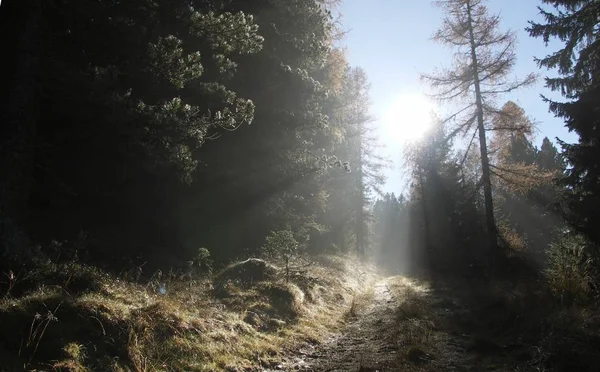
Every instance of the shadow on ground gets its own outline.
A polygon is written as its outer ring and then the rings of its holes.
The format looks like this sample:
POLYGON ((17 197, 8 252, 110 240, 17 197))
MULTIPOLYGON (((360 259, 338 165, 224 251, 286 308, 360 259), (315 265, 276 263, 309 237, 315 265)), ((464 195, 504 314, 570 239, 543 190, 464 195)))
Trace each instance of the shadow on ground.
POLYGON ((560 306, 532 281, 525 281, 527 285, 505 280, 487 281, 450 278, 433 280, 414 279, 403 277, 391 277, 376 284, 364 308, 347 317, 347 325, 344 331, 331 337, 320 345, 313 345, 292 355, 274 370, 330 371, 467 371, 471 372, 490 371, 572 371, 585 372, 598 371, 600 345, 598 312, 591 309, 560 306))
POLYGON ((562 306, 544 290, 542 285, 530 278, 521 281, 497 279, 493 281, 440 279, 429 282, 429 288, 418 301, 426 302, 421 315, 433 322, 432 357, 439 363, 431 363, 433 368, 422 367, 414 370, 435 371, 598 371, 600 340, 598 329, 598 317, 592 314, 597 312, 587 308, 571 306, 562 306))

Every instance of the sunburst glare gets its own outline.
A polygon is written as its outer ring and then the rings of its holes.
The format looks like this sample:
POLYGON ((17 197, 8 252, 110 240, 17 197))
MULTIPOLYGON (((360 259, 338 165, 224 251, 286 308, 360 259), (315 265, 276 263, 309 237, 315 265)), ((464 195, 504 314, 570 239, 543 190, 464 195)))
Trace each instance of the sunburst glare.
POLYGON ((387 109, 382 118, 382 126, 381 130, 384 137, 385 142, 390 141, 403 144, 410 143, 421 139, 432 125, 432 116, 435 110, 434 104, 422 94, 416 93, 399 95, 387 109))

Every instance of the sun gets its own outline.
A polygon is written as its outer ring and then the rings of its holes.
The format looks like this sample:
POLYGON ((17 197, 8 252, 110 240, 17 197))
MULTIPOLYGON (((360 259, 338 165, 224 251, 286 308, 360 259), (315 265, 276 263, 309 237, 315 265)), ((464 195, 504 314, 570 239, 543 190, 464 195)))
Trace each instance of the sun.
POLYGON ((398 143, 408 143, 417 141, 422 138, 432 125, 432 117, 435 110, 434 104, 423 95, 418 93, 401 94, 394 99, 392 104, 387 109, 382 119, 382 133, 387 141, 392 141, 398 143))

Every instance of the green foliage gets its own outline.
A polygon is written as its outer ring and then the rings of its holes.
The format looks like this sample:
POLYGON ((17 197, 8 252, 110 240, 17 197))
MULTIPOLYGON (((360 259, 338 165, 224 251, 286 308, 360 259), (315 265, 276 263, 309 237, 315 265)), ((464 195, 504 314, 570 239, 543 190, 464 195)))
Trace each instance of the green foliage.
POLYGON ((593 270, 595 263, 589 252, 590 244, 582 235, 575 235, 573 236, 565 236, 552 243, 548 252, 548 267, 545 272, 549 284, 554 294, 558 296, 563 304, 570 304, 573 302, 584 302, 590 299, 592 293, 591 289, 594 284, 593 270))
MULTIPOLYGON (((557 69, 561 76, 554 78, 546 78, 546 83, 549 88, 559 91, 568 98, 576 98, 583 89, 597 84, 597 60, 600 56, 597 43, 598 35, 596 31, 599 22, 600 8, 596 2, 592 1, 546 0, 541 2, 554 8, 554 12, 541 8, 539 9, 545 23, 530 22, 530 26, 527 30, 531 36, 542 38, 547 44, 553 37, 564 43, 564 47, 557 51, 543 58, 536 59, 539 66, 551 69, 557 69)), ((562 104, 552 104, 550 109, 560 115, 562 104)))
POLYGON ((212 272, 213 261, 211 257, 210 251, 206 248, 201 247, 197 250, 195 255, 190 263, 195 269, 203 273, 208 273, 212 272))
POLYGON ((294 236, 293 232, 289 230, 278 230, 276 231, 272 231, 266 238, 266 242, 262 249, 264 253, 272 257, 282 257, 288 259, 296 255, 300 247, 300 245, 294 236))
MULTIPOLYGON (((40 65, 32 91, 36 92, 35 135, 25 146, 30 153, 24 155, 32 164, 15 164, 1 170, 10 174, 26 166, 28 183, 16 186, 28 202, 28 232, 35 241, 70 241, 82 228, 89 232, 91 244, 91 258, 105 262, 121 257, 124 249, 129 254, 147 253, 147 258, 163 254, 167 247, 179 247, 168 254, 187 257, 177 221, 183 196, 203 163, 199 151, 207 142, 253 121, 256 106, 232 82, 243 59, 262 51, 264 39, 253 16, 219 1, 164 1, 136 0, 125 2, 112 1, 68 0, 44 4, 44 20, 38 23, 35 56, 40 65)), ((27 22, 27 14, 17 14, 16 22, 27 22)), ((21 124, 15 123, 14 131, 18 132, 21 124)))
POLYGON ((567 216, 571 224, 595 243, 600 243, 599 220, 597 211, 600 207, 600 179, 599 175, 600 161, 600 129, 598 112, 599 108, 600 87, 599 83, 600 69, 598 63, 600 56, 600 46, 597 32, 600 16, 600 8, 595 1, 542 0, 553 10, 540 8, 544 23, 530 22, 529 32, 531 36, 542 38, 546 43, 551 39, 556 39, 563 43, 563 47, 554 53, 536 60, 540 67, 558 70, 559 77, 546 77, 546 86, 561 93, 568 101, 560 102, 544 98, 550 109, 556 116, 564 119, 566 127, 579 135, 579 143, 569 144, 560 141, 564 156, 569 166, 565 176, 560 182, 567 188, 566 196, 567 216))
MULTIPOLYGON (((128 256, 164 269, 190 259, 197 267, 196 247, 227 247, 212 251, 210 259, 226 261, 248 249, 255 254, 267 234, 281 226, 289 226, 315 250, 330 246, 318 242, 340 218, 345 236, 352 232, 360 246, 368 246, 368 194, 382 183, 365 130, 370 120, 367 77, 360 69, 350 69, 341 49, 336 46, 337 27, 329 5, 321 0, 193 1, 142 0, 120 1, 67 0, 44 4, 42 21, 30 21, 36 14, 20 5, 6 29, 15 32, 6 38, 32 41, 27 53, 14 44, 15 63, 8 75, 31 77, 26 89, 39 103, 29 111, 36 121, 22 122, 18 108, 30 102, 15 96, 1 104, 12 114, 6 138, 0 138, 0 146, 15 150, 15 159, 2 168, 0 198, 3 212, 15 200, 22 200, 28 207, 12 206, 4 222, 30 235, 34 242, 71 241, 81 229, 88 232, 89 259, 121 270, 128 256), (338 217, 344 203, 350 203, 351 218, 338 217), (20 36, 28 21, 38 28, 20 36), (31 57, 37 61, 35 70, 26 63, 31 57), (32 132, 36 136, 21 136, 21 129, 32 132)), ((11 78, 12 92, 21 82, 11 78)), ((64 256, 66 244, 55 249, 64 256)))
POLYGON ((282 226, 291 226, 298 236, 310 235, 311 249, 321 249, 317 245, 320 237, 328 231, 332 221, 328 219, 334 199, 340 193, 331 180, 345 177, 347 181, 354 173, 356 160, 336 151, 337 147, 348 148, 350 144, 344 143, 346 123, 333 117, 342 91, 335 92, 329 73, 334 69, 338 72, 347 69, 346 60, 333 53, 333 17, 320 0, 295 0, 283 2, 261 0, 252 2, 236 1, 230 3, 229 8, 249 14, 261 15, 254 18, 264 39, 261 51, 241 58, 231 80, 232 86, 239 95, 251 99, 255 106, 253 124, 222 140, 215 146, 206 146, 202 151, 202 161, 205 165, 196 175, 196 183, 191 185, 190 202, 183 205, 186 245, 227 246, 222 250, 212 252, 216 260, 226 260, 247 250, 255 254, 263 244, 264 237, 282 226), (222 233, 234 229, 236 234, 222 233))
POLYGON ((575 228, 592 240, 596 244, 600 244, 600 231, 598 227, 600 223, 600 217, 597 212, 600 206, 600 118, 598 114, 600 93, 600 85, 581 93, 577 101, 564 105, 564 115, 567 127, 579 134, 579 142, 574 144, 561 143, 563 150, 563 154, 569 165, 565 176, 560 183, 567 188, 566 199, 566 204, 568 208, 568 218, 575 228))
POLYGON ((299 243, 294 236, 293 232, 289 230, 278 230, 276 231, 272 231, 266 238, 266 243, 262 248, 263 252, 270 257, 283 259, 285 266, 285 270, 286 282, 289 282, 290 278, 290 263, 297 256, 299 252, 305 245, 299 243))

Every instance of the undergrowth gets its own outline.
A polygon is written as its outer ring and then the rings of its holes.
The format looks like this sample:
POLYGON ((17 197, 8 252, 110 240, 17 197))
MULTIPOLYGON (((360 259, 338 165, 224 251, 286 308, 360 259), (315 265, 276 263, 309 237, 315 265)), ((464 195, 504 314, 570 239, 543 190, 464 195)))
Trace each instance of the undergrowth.
POLYGON ((280 355, 305 343, 318 343, 322 336, 340 327, 343 321, 344 312, 362 285, 356 276, 358 261, 348 257, 323 256, 309 260, 297 259, 293 268, 254 259, 236 263, 213 276, 186 276, 157 272, 147 281, 134 281, 135 271, 116 277, 89 266, 72 263, 57 265, 48 263, 4 273, 10 280, 0 285, 4 294, 0 301, 0 371, 45 370, 78 371, 195 371, 244 370, 276 364, 280 355))
POLYGON ((573 251, 568 255, 554 257, 559 262, 551 262, 548 270, 536 276, 523 273, 522 263, 511 262, 513 269, 503 268, 507 275, 484 280, 468 279, 453 277, 437 278, 432 281, 403 278, 394 278, 391 282, 393 292, 397 298, 395 337, 398 348, 398 365, 406 371, 435 371, 453 369, 552 372, 567 372, 571 371, 590 372, 598 370, 597 362, 600 358, 600 310, 589 288, 589 276, 574 271, 583 261, 580 252, 573 251))

